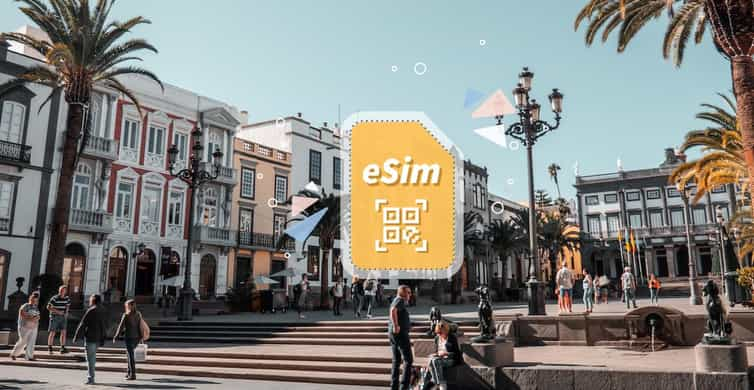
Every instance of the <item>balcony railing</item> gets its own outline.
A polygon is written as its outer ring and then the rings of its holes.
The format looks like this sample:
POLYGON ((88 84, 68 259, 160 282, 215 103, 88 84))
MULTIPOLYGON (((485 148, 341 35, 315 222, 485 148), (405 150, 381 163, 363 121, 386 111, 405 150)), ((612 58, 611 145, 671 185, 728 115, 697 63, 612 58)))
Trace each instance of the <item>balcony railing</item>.
MULTIPOLYGON (((270 234, 247 232, 239 232, 238 240, 239 246, 254 248, 259 248, 271 250, 276 250, 277 238, 276 236, 270 234)), ((291 251, 295 249, 295 242, 292 240, 287 240, 281 250, 291 251)))
MULTIPOLYGON (((216 181, 229 184, 235 184, 235 170, 232 168, 223 166, 219 168, 219 172, 216 181)), ((204 162, 200 164, 202 169, 208 172, 214 172, 214 168, 211 163, 204 162)))
POLYGON ((113 228, 112 215, 104 211, 94 210, 71 209, 69 218, 70 228, 72 230, 100 233, 106 233, 108 234, 113 232, 113 228))
POLYGON ((87 143, 83 152, 88 155, 112 160, 116 160, 118 157, 118 152, 117 141, 102 137, 90 135, 87 139, 87 143))
POLYGON ((236 237, 235 232, 229 229, 199 225, 193 227, 192 239, 196 240, 200 243, 203 244, 227 247, 236 247, 236 237))
POLYGON ((31 159, 31 147, 26 145, 19 144, 5 141, 0 141, 0 160, 29 164, 31 159))
MULTIPOLYGON (((685 236, 686 232, 685 224, 680 226, 671 226, 651 227, 639 228, 633 229, 635 239, 638 240, 641 238, 665 237, 676 236, 685 236)), ((717 233, 717 225, 713 224, 699 224, 697 225, 691 225, 691 233, 696 235, 717 233)), ((616 240, 619 232, 615 231, 611 231, 609 232, 600 234, 600 233, 589 232, 588 235, 593 239, 616 240)), ((621 235, 625 235, 624 231, 621 235)))

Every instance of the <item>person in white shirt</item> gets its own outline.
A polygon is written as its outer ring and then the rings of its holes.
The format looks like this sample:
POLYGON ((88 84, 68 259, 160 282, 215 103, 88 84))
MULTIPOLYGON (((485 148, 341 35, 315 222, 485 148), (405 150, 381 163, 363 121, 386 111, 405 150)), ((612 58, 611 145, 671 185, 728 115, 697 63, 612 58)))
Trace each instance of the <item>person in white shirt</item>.
POLYGON ((633 303, 633 309, 637 308, 635 296, 636 284, 636 280, 634 276, 631 272, 631 267, 625 267, 624 272, 621 276, 621 284, 627 309, 631 309, 631 303, 633 303))
POLYGON ((371 277, 365 281, 364 286, 364 305, 366 308, 367 315, 367 319, 372 319, 372 310, 375 304, 375 299, 377 292, 377 280, 371 277))
POLYGON ((340 276, 337 281, 333 287, 332 286, 333 292, 333 296, 334 300, 333 307, 333 314, 336 316, 341 316, 340 307, 343 300, 344 292, 344 286, 343 281, 340 276))
POLYGON ((558 300, 559 304, 559 312, 562 313, 565 311, 572 312, 572 299, 573 277, 572 273, 567 267, 567 263, 563 260, 561 268, 556 275, 556 282, 559 294, 558 300))

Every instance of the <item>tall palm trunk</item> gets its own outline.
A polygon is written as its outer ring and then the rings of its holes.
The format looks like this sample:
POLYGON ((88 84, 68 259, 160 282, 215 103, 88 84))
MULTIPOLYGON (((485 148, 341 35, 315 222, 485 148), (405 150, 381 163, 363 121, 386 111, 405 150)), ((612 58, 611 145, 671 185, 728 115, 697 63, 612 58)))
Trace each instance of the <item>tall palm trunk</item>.
POLYGON ((322 259, 320 273, 320 283, 321 287, 320 308, 325 310, 329 309, 329 290, 328 286, 329 282, 329 258, 331 247, 329 246, 324 246, 322 252, 322 259))
POLYGON ((62 269, 68 226, 72 187, 79 142, 84 118, 84 110, 82 104, 68 104, 67 127, 65 135, 59 181, 53 213, 49 247, 45 269, 47 274, 62 274, 62 269))
MULTIPOLYGON (((736 97, 737 115, 738 126, 740 130, 743 142, 744 150, 744 156, 748 169, 749 177, 754 178, 754 62, 750 56, 736 56, 731 59, 731 68, 734 93, 736 97)), ((749 181, 750 186, 754 186, 754 179, 749 181)), ((754 187, 750 187, 753 191, 754 187)))

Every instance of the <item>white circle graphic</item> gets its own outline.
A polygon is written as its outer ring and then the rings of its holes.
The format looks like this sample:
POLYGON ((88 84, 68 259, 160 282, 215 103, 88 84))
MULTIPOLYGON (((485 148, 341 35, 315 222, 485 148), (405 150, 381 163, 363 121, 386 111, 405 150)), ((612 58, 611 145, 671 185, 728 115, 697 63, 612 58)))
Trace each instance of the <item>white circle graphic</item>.
POLYGON ((422 62, 417 62, 414 66, 414 72, 418 75, 420 76, 423 75, 427 72, 428 68, 426 64, 422 62))

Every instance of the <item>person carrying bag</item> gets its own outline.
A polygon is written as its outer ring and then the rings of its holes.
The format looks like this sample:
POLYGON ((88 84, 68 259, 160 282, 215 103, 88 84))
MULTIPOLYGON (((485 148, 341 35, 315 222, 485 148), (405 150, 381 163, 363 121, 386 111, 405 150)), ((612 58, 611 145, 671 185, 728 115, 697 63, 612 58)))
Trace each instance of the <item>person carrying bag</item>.
POLYGON ((142 317, 141 313, 136 310, 134 300, 127 300, 124 305, 125 312, 121 319, 113 339, 114 344, 121 333, 124 332, 124 340, 127 353, 128 366, 125 380, 136 380, 136 371, 135 362, 145 362, 147 358, 147 345, 143 342, 149 339, 150 333, 149 327, 142 317))

